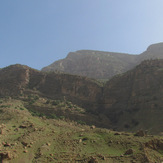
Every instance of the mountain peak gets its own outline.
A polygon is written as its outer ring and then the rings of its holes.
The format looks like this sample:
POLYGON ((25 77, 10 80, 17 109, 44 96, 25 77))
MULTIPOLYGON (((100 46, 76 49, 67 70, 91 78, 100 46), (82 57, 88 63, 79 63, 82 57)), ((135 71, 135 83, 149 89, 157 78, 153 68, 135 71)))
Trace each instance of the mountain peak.
POLYGON ((79 50, 75 52, 70 52, 67 56, 67 57, 58 61, 53 62, 52 64, 48 66, 43 68, 42 71, 58 71, 76 75, 86 76, 91 78, 98 79, 109 79, 118 74, 123 73, 133 68, 137 65, 141 63, 142 61, 152 59, 163 59, 163 42, 161 43, 153 44, 148 47, 146 51, 139 55, 135 55, 123 53, 101 51, 91 50, 79 50))
POLYGON ((154 44, 153 44, 148 47, 147 50, 147 51, 154 52, 163 52, 163 42, 158 43, 154 44))

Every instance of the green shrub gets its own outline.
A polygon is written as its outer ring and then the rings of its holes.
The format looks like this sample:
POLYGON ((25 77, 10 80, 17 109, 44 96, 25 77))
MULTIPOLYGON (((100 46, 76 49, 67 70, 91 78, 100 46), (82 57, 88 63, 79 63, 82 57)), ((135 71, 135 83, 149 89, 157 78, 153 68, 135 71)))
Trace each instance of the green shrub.
POLYGON ((10 108, 10 105, 1 105, 0 108, 8 108, 6 107, 10 108))
POLYGON ((66 118, 63 116, 58 117, 63 120, 66 118))
POLYGON ((86 122, 79 120, 78 119, 77 123, 82 125, 86 125, 86 122))
POLYGON ((52 105, 59 105, 60 103, 60 101, 58 100, 54 100, 52 103, 52 105))
POLYGON ((52 114, 48 117, 54 119, 60 119, 54 114, 52 114))
POLYGON ((0 98, 0 104, 4 103, 3 102, 2 98, 1 100, 0 98))
POLYGON ((30 105, 31 105, 36 102, 39 98, 39 96, 35 95, 28 95, 29 106, 30 105))
POLYGON ((46 104, 49 104, 50 102, 50 100, 48 100, 47 99, 46 104))

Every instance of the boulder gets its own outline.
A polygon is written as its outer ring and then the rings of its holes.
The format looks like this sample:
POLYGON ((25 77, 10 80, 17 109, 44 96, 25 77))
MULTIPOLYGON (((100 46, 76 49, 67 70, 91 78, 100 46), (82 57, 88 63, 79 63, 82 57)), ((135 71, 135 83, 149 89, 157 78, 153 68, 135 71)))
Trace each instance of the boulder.
POLYGON ((91 129, 95 129, 96 127, 97 126, 93 125, 89 128, 91 129))
POLYGON ((7 159, 11 159, 12 157, 11 158, 11 153, 8 151, 4 152, 0 152, 0 157, 1 155, 2 160, 7 159))
POLYGON ((133 152, 133 149, 128 149, 124 154, 124 155, 128 155, 133 154, 134 150, 133 152))
POLYGON ((95 157, 91 157, 89 161, 87 162, 90 163, 98 163, 97 159, 95 157))
POLYGON ((24 141, 22 142, 21 143, 25 146, 29 145, 28 144, 28 143, 24 141))
POLYGON ((143 130, 139 130, 133 135, 136 136, 140 136, 141 137, 146 136, 145 132, 143 130))

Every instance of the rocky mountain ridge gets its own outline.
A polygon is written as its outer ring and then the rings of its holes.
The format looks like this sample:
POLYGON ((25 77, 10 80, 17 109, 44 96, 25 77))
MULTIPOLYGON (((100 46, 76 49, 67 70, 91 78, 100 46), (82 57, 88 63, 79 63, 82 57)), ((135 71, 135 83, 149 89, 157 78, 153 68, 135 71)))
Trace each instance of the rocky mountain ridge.
POLYGON ((162 132, 163 125, 159 122, 163 121, 162 115, 163 111, 162 109, 163 87, 162 83, 163 79, 162 75, 163 69, 163 60, 148 60, 143 62, 135 68, 123 74, 114 77, 109 81, 105 84, 98 83, 97 81, 84 77, 53 72, 49 73, 41 72, 30 68, 26 66, 18 65, 13 65, 6 68, 0 70, 0 97, 8 96, 12 96, 14 98, 21 96, 27 96, 33 93, 42 97, 45 97, 54 100, 65 100, 70 101, 75 104, 81 107, 85 108, 86 112, 85 114, 90 113, 97 116, 97 120, 100 120, 101 115, 105 115, 106 120, 107 119, 105 127, 110 125, 117 130, 135 131, 140 128, 144 129, 148 129, 150 133, 158 133, 162 132))
POLYGON ((163 59, 163 43, 157 43, 159 44, 154 44, 149 46, 146 51, 138 55, 127 54, 123 53, 107 52, 98 51, 90 50, 82 50, 74 52, 70 52, 65 59, 63 59, 56 61, 50 65, 46 67, 43 68, 42 71, 58 71, 66 73, 84 76, 86 76, 90 78, 101 79, 109 79, 118 74, 124 73, 125 72, 133 68, 144 60, 153 59, 163 59))

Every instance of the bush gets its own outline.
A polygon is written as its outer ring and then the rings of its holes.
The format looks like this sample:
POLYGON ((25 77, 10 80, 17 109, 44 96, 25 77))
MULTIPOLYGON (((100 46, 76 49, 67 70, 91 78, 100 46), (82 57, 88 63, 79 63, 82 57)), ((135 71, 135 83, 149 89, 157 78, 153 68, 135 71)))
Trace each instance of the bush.
POLYGON ((59 105, 60 103, 60 101, 58 100, 54 100, 52 103, 52 105, 59 105))
POLYGON ((49 104, 50 102, 50 100, 48 100, 47 99, 46 104, 49 104))
POLYGON ((42 117, 46 115, 44 113, 40 113, 35 111, 30 111, 32 116, 35 116, 42 117))
POLYGON ((58 117, 63 120, 66 118, 63 116, 58 117))
POLYGON ((60 119, 54 114, 50 114, 52 115, 48 116, 48 118, 56 119, 60 119))
POLYGON ((10 105, 1 105, 0 108, 8 108, 6 107, 10 108, 10 105))
POLYGON ((1 100, 0 98, 0 104, 4 103, 3 102, 2 98, 1 100))
POLYGON ((29 95, 28 98, 29 101, 29 105, 31 105, 36 102, 39 98, 39 96, 35 95, 29 95))
POLYGON ((77 123, 82 125, 86 125, 86 122, 79 120, 78 119, 77 123))

